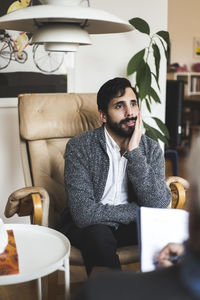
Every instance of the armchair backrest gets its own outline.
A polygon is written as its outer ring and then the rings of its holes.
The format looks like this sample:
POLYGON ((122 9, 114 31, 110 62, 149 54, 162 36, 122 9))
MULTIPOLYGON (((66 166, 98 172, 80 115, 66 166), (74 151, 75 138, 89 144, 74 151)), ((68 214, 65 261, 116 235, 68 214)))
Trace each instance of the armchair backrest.
POLYGON ((64 160, 65 148, 68 140, 84 131, 99 127, 101 124, 98 113, 96 101, 96 94, 25 94, 19 96, 18 108, 19 112, 19 125, 22 161, 26 186, 41 186, 45 188, 49 194, 50 198, 49 221, 49 226, 54 228, 59 221, 61 212, 67 204, 66 194, 64 184, 64 160))

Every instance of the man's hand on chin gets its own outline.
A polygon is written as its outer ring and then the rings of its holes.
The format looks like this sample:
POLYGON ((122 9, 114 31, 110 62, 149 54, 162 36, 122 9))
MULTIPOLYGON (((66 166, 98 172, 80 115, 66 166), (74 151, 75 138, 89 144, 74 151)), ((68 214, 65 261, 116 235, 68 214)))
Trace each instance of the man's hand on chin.
POLYGON ((137 118, 135 126, 135 128, 131 137, 128 144, 127 151, 129 152, 138 147, 141 139, 142 133, 142 121, 141 112, 139 112, 137 118))

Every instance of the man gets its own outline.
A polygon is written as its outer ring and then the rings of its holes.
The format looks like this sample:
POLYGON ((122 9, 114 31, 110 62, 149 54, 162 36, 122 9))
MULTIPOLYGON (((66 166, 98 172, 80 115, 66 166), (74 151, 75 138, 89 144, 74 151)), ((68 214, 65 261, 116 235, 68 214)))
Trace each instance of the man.
POLYGON ((170 204, 171 194, 165 183, 165 175, 163 154, 159 144, 142 134, 142 119, 138 104, 137 93, 126 78, 115 78, 105 83, 100 89, 97 95, 97 102, 100 115, 103 126, 94 130, 86 132, 70 140, 66 147, 65 168, 65 181, 68 200, 73 222, 71 226, 65 224, 60 230, 67 235, 72 244, 81 250, 88 275, 90 274, 93 268, 98 266, 116 269, 120 269, 119 257, 116 253, 117 247, 137 244, 136 211, 139 206, 166 207, 170 204))
MULTIPOLYGON (((199 158, 200 148, 200 136, 197 142, 193 146, 188 163, 189 169, 190 188, 189 207, 189 238, 185 245, 185 254, 179 263, 175 263, 171 267, 161 268, 155 271, 137 274, 132 273, 112 272, 104 273, 90 279, 75 298, 77 300, 102 300, 120 300, 124 299, 129 300, 147 300, 145 299, 154 300, 194 300, 200 299, 200 162, 199 158)), ((184 251, 183 245, 173 243, 168 245, 163 249, 158 257, 158 259, 161 265, 172 255, 182 255, 184 251)))

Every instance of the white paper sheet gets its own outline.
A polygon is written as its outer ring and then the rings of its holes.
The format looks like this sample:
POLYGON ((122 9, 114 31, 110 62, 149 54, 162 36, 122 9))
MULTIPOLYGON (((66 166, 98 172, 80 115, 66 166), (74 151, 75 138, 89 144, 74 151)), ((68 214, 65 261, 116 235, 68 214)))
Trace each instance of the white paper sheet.
POLYGON ((154 270, 155 266, 154 262, 157 255, 160 250, 170 242, 182 243, 183 241, 187 240, 188 236, 188 218, 189 214, 185 210, 175 209, 164 209, 154 208, 140 207, 140 225, 139 223, 140 230, 140 238, 141 260, 141 271, 144 272, 154 270))

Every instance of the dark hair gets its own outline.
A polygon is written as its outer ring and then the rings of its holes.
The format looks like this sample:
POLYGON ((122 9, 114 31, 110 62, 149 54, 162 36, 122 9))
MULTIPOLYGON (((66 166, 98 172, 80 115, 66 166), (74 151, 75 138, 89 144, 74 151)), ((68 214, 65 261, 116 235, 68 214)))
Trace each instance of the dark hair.
POLYGON ((99 90, 97 94, 97 100, 98 110, 102 111, 106 113, 107 113, 108 105, 110 101, 111 100, 116 97, 120 97, 124 95, 125 94, 125 90, 128 86, 129 87, 132 89, 136 96, 138 102, 138 95, 134 87, 132 87, 130 82, 128 79, 124 78, 117 77, 115 78, 110 80, 103 84, 99 90))

